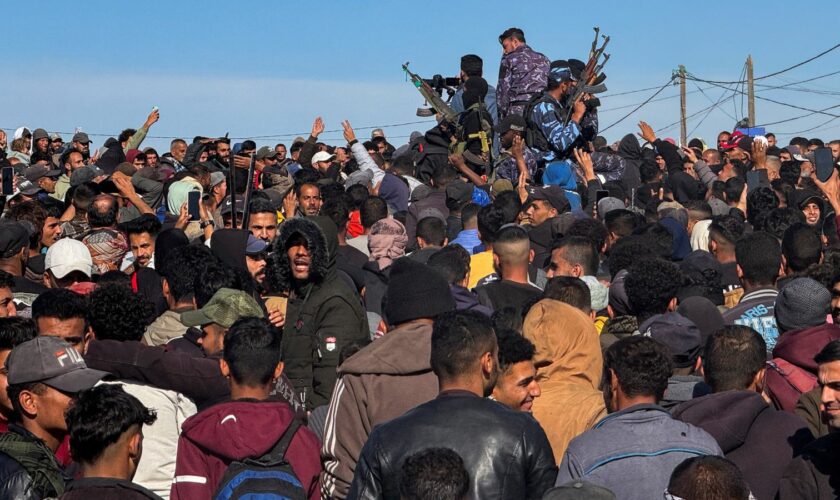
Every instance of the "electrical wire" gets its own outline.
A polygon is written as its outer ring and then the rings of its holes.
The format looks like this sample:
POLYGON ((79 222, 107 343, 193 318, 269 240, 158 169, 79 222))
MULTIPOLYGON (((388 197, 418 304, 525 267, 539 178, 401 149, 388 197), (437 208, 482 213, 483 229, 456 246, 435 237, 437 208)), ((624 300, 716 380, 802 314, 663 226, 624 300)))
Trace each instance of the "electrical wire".
MULTIPOLYGON (((372 130, 378 128, 386 129, 418 124, 426 124, 437 123, 432 119, 430 120, 423 120, 408 122, 380 125, 375 125, 359 127, 353 127, 354 131, 363 130, 372 130)), ((307 137, 312 131, 307 131, 303 132, 241 137, 229 137, 230 140, 247 140, 277 138, 302 136, 307 137)), ((114 137, 118 134, 110 134, 86 132, 87 136, 102 137, 114 137)), ((174 139, 181 138, 181 136, 157 136, 147 135, 146 138, 151 139, 174 139)), ((76 132, 54 131, 49 133, 55 133, 72 136, 76 132)), ((325 130, 323 134, 343 132, 343 129, 335 129, 331 130, 325 130)), ((0 127, 0 129, 7 131, 15 131, 18 127, 0 127)))
POLYGON ((605 128, 599 130, 599 134, 605 132, 616 125, 620 123, 650 102, 660 93, 672 83, 674 76, 673 76, 653 94, 646 100, 641 103, 635 108, 618 120, 614 122, 605 128))
MULTIPOLYGON (((782 74, 802 66, 822 57, 840 47, 840 42, 832 47, 810 58, 778 71, 758 77, 753 78, 753 81, 759 81, 782 74)), ((745 79, 734 81, 726 81, 704 80, 707 83, 713 83, 726 85, 741 84, 746 83, 745 79)))

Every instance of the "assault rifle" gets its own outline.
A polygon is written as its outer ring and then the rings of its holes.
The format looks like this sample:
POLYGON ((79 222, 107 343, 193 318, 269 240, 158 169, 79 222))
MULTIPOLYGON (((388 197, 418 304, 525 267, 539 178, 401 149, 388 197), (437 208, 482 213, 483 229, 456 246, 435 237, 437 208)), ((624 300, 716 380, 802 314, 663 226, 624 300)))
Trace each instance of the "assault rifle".
POLYGON ((603 52, 611 37, 603 35, 600 35, 602 41, 599 47, 599 38, 600 30, 598 27, 594 27, 595 35, 591 47, 588 60, 583 70, 573 93, 568 100, 566 115, 564 121, 564 126, 569 124, 574 107, 574 103, 578 101, 584 93, 591 93, 601 91, 596 87, 592 87, 599 78, 603 82, 602 73, 603 67, 609 59, 610 55, 603 52))
POLYGON ((425 80, 415 73, 411 72, 408 67, 409 63, 407 62, 401 66, 406 75, 424 98, 427 103, 433 107, 436 113, 441 114, 446 121, 455 125, 458 120, 458 114, 453 110, 436 90, 425 80))

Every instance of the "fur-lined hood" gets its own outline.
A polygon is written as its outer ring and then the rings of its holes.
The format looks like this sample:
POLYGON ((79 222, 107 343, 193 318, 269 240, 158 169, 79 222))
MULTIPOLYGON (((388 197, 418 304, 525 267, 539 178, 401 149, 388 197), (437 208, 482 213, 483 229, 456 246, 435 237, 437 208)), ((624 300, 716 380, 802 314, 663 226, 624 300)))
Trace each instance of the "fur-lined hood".
POLYGON ((333 222, 329 218, 322 216, 314 217, 299 217, 286 220, 282 225, 279 232, 272 245, 272 253, 267 261, 266 280, 270 290, 278 292, 290 290, 295 287, 299 288, 309 284, 320 284, 335 277, 335 256, 338 244, 337 239, 337 230, 333 222), (287 243, 295 234, 300 234, 307 240, 309 251, 311 255, 310 276, 307 283, 295 283, 291 273, 290 265, 287 253, 287 243))

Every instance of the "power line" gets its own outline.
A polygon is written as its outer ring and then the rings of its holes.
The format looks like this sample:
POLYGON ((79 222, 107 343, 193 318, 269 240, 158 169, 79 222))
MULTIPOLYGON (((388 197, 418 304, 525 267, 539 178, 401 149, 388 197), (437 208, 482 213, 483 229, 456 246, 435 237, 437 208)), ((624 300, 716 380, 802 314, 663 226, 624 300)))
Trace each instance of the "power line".
MULTIPOLYGON (((840 42, 832 47, 810 58, 778 71, 769 74, 754 78, 753 80, 756 81, 762 80, 782 74, 804 65, 813 61, 835 50, 840 47, 840 42)), ((728 85, 738 84, 742 84, 746 83, 746 80, 743 79, 735 81, 725 81, 703 80, 707 83, 712 83, 728 85)))
MULTIPOLYGON (((416 121, 390 124, 359 127, 353 127, 354 131, 363 130, 372 130, 378 128, 386 129, 418 124, 425 124, 436 123, 435 120, 420 120, 416 121)), ((303 132, 241 137, 228 137, 232 140, 264 139, 288 137, 308 136, 312 131, 307 131, 303 132)), ((147 135, 146 138, 151 139, 174 139, 181 138, 184 136, 157 136, 147 135)), ((114 137, 118 134, 110 134, 86 132, 87 136, 102 137, 114 137)), ((55 133, 72 136, 76 132, 56 131, 50 133, 55 133)), ((335 129, 331 130, 325 130, 323 134, 332 133, 343 132, 343 129, 335 129)), ((18 127, 0 127, 0 129, 8 131, 14 131, 18 127)))
POLYGON ((638 105, 638 106, 618 120, 610 125, 603 129, 599 130, 599 134, 605 132, 611 128, 625 120, 628 117, 633 114, 651 101, 668 86, 673 82, 674 76, 673 76, 653 94, 646 100, 638 105))

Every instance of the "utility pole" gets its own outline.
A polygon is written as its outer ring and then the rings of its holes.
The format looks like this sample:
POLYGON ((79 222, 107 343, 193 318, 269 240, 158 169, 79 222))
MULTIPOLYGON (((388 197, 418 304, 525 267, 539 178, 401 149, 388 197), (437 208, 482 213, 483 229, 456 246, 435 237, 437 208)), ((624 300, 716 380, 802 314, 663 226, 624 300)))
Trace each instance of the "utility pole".
POLYGON ((747 74, 748 96, 748 126, 751 128, 755 126, 755 102, 754 89, 753 66, 751 55, 748 55, 746 62, 747 74))
POLYGON ((687 145, 687 134, 686 111, 686 88, 685 69, 684 65, 679 65, 680 91, 680 145, 684 147, 687 145))

